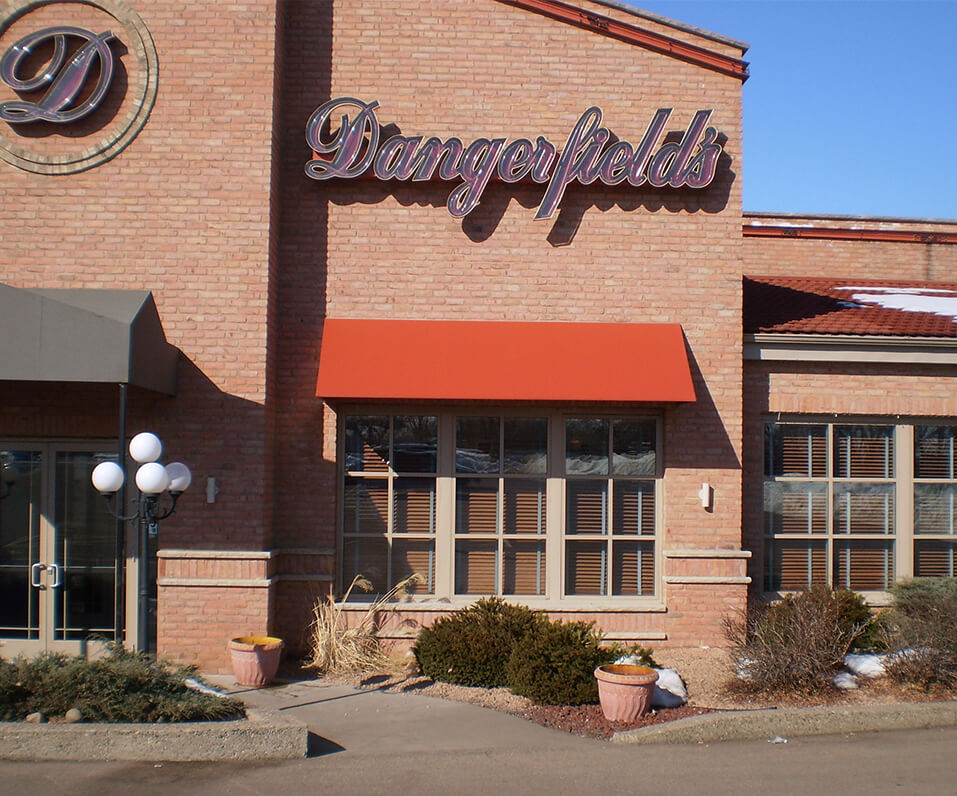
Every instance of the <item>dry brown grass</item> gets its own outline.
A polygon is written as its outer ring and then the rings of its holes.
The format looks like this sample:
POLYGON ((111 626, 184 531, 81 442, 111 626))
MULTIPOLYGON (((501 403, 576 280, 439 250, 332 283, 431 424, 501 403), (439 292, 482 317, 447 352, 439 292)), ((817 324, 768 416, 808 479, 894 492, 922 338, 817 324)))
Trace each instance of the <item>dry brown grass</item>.
POLYGON ((360 574, 356 576, 338 603, 328 596, 320 597, 313 606, 313 620, 309 632, 308 655, 303 668, 316 670, 321 675, 343 675, 388 669, 391 659, 380 643, 379 632, 396 606, 396 601, 406 597, 414 586, 425 582, 421 576, 415 573, 370 603, 358 623, 350 625, 344 617, 344 608, 355 588, 371 593, 373 585, 360 574))

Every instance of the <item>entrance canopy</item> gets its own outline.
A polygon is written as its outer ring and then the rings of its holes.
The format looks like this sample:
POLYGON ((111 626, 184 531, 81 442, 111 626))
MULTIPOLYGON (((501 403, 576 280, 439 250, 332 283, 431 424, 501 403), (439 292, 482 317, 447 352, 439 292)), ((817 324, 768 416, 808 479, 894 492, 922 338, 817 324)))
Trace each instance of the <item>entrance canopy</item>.
POLYGON ((316 394, 323 399, 476 400, 509 401, 693 402, 695 397, 683 332, 678 324, 488 322, 327 319, 324 326, 316 394))
POLYGON ((178 350, 167 341, 150 291, 95 289, 22 289, 0 284, 0 380, 105 383, 130 384, 170 395, 175 393, 178 350))

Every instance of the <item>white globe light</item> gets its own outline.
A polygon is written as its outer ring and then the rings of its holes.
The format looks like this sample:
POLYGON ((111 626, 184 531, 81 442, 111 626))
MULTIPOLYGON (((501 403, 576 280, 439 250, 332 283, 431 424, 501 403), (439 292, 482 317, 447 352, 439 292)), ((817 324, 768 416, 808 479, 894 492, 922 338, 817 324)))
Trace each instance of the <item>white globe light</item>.
POLYGON ((143 432, 134 436, 131 441, 129 447, 130 454, 133 459, 139 463, 154 462, 159 459, 162 452, 162 443, 156 435, 150 432, 143 432))
POLYGON ((122 468, 116 462, 106 461, 97 465, 94 469, 91 476, 92 483, 99 493, 104 494, 112 494, 118 491, 122 486, 125 480, 125 474, 122 468))
POLYGON ((169 486, 169 476, 165 467, 161 464, 155 461, 142 464, 136 474, 136 483, 141 492, 148 495, 154 495, 162 493, 169 486))
POLYGON ((191 473, 188 467, 184 464, 180 462, 173 462, 166 466, 166 470, 169 477, 169 484, 168 488, 171 493, 178 494, 183 492, 191 485, 191 473))

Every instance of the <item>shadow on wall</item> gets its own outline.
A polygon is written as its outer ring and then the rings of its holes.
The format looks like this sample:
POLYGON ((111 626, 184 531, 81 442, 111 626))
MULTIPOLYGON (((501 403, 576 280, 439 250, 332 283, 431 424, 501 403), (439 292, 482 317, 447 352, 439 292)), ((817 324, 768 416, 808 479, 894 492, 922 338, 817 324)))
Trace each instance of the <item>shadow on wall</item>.
MULTIPOLYGON (((589 186, 576 183, 568 186, 546 240, 555 247, 571 244, 588 210, 593 208, 605 213, 615 206, 629 213, 644 207, 648 212, 699 213, 717 214, 726 209, 736 174, 731 168, 732 158, 724 150, 719 158, 715 180, 705 189, 671 188, 653 189, 603 185, 599 182, 589 186)), ((383 182, 370 177, 362 177, 358 183, 354 180, 335 179, 313 189, 334 204, 377 204, 390 196, 403 206, 427 206, 445 209, 449 194, 461 181, 414 183, 394 181, 383 182)), ((546 184, 493 182, 485 190, 480 204, 461 221, 463 233, 474 242, 483 242, 493 236, 513 199, 530 211, 538 209, 546 188, 546 184)), ((400 133, 394 124, 382 129, 383 136, 400 133)), ((680 141, 680 134, 670 134, 663 139, 663 143, 680 141)), ((727 139, 723 135, 719 141, 723 146, 727 139)))
POLYGON ((729 436, 726 427, 693 352, 686 339, 686 349, 696 397, 695 404, 679 404, 666 414, 666 437, 669 442, 667 457, 667 467, 695 469, 741 470, 741 461, 729 436))

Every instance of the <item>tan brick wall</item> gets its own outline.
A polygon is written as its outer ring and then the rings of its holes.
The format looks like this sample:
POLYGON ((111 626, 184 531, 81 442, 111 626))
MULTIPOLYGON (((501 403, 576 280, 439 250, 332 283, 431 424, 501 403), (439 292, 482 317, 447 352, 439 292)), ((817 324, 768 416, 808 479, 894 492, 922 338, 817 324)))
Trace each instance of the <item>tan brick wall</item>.
MULTIPOLYGON (((188 585, 189 574, 160 587, 159 644, 161 653, 219 669, 226 638, 237 633, 274 631, 295 637, 325 581, 302 577, 328 574, 328 556, 308 574, 284 551, 335 547, 335 415, 313 396, 323 317, 681 322, 687 336, 698 398, 694 405, 662 407, 665 433, 664 547, 740 547, 741 373, 741 121, 740 80, 490 0, 389 0, 185 2, 141 0, 134 4, 152 34, 160 61, 159 95, 147 124, 129 148, 105 165, 70 177, 43 177, 3 166, 1 281, 24 287, 105 287, 152 289, 168 337, 183 353, 176 399, 133 394, 129 430, 154 429, 194 471, 195 485, 161 529, 162 550, 279 550, 271 585, 188 585), (573 187, 553 221, 533 221, 542 188, 492 185, 480 207, 463 221, 452 218, 444 207, 450 185, 317 184, 304 177, 304 126, 310 112, 332 96, 380 100, 380 119, 411 135, 547 137, 560 146, 584 109, 599 104, 613 133, 637 143, 657 107, 675 108, 667 129, 681 132, 699 108, 714 108, 712 123, 728 137, 720 178, 703 193, 573 187), (704 480, 715 487, 715 512, 702 511, 695 493, 704 480), (221 487, 216 503, 206 503, 203 489, 209 476, 221 487)), ((31 387, 3 414, 2 435, 111 436, 116 426, 108 408, 88 409, 85 401, 110 391, 69 386, 52 394, 31 387), (78 405, 76 425, 57 423, 32 407, 70 413, 78 405)), ((624 633, 650 627, 669 634, 672 611, 680 638, 709 638, 721 606, 700 596, 724 591, 687 585, 667 589, 668 613, 606 620, 624 633)), ((582 7, 733 55, 734 47, 581 0, 582 7)), ((242 584, 250 573, 218 571, 214 577, 242 584)), ((70 21, 83 22, 84 6, 72 3, 70 21)))
MULTIPOLYGON (((938 281, 953 281, 957 272, 957 246, 953 243, 929 243, 818 239, 745 237, 742 245, 743 273, 756 276, 831 276, 839 278, 938 281)), ((797 231, 813 228, 857 231, 863 234, 878 232, 940 234, 957 234, 957 221, 942 221, 844 218, 834 217, 764 216, 748 213, 744 220, 745 225, 789 227, 797 231)))
MULTIPOLYGON (((272 184, 276 4, 259 0, 230 2, 139 0, 132 3, 150 31, 160 59, 159 89, 155 105, 141 134, 116 159, 91 170, 67 176, 41 176, 1 163, 4 201, 0 202, 0 281, 21 287, 152 289, 168 339, 182 351, 177 397, 171 399, 131 390, 129 433, 149 428, 163 437, 169 457, 186 461, 194 473, 194 488, 185 494, 175 515, 162 524, 160 546, 260 550, 269 543, 268 489, 273 449, 266 420, 268 311, 271 283, 270 193, 272 184), (215 476, 221 488, 216 504, 205 503, 205 478, 215 476)), ((160 650, 180 660, 205 662, 221 659, 225 636, 269 624, 267 590, 237 597, 200 587, 161 595, 159 610, 160 650)), ((115 386, 50 385, 2 386, 7 398, 0 436, 112 437, 117 433, 118 392, 115 386)), ((81 3, 49 5, 37 12, 36 24, 100 25, 102 13, 81 3)), ((49 135, 70 144, 70 132, 49 135)), ((126 55, 127 71, 137 68, 126 55)))
POLYGON ((745 370, 744 504, 744 545, 755 553, 749 568, 753 591, 761 591, 763 581, 762 534, 763 423, 768 417, 810 415, 826 416, 856 416, 868 418, 927 417, 957 418, 957 373, 952 365, 848 364, 748 361, 745 370))
MULTIPOLYGON (((335 545, 335 415, 330 407, 320 412, 309 391, 316 375, 302 354, 316 355, 324 308, 328 317, 681 323, 687 335, 699 401, 694 405, 662 407, 665 433, 665 546, 740 547, 741 344, 740 337, 740 212, 741 124, 739 80, 489 0, 452 0, 429 4, 384 1, 334 3, 332 20, 312 4, 287 3, 286 67, 300 76, 284 107, 283 209, 279 368, 283 423, 297 429, 298 440, 280 435, 280 467, 314 476, 306 489, 280 490, 276 536, 278 546, 335 545), (713 122, 727 137, 723 176, 705 193, 572 187, 554 220, 533 221, 543 188, 491 184, 478 208, 463 221, 450 217, 444 205, 452 184, 415 185, 345 182, 303 183, 302 121, 326 99, 340 95, 380 101, 379 122, 397 125, 404 135, 458 136, 466 143, 478 137, 546 137, 560 146, 583 111, 594 104, 604 109, 604 123, 621 139, 638 142, 657 107, 675 108, 668 130, 683 130, 697 109, 714 108, 713 122), (696 493, 704 480, 715 486, 715 512, 702 511, 696 493), (331 80, 321 73, 330 64, 322 46, 331 46, 331 80), (322 439, 321 457, 311 442, 322 439)), ((657 24, 584 1, 579 5, 647 28, 657 24)), ((675 36, 740 57, 734 48, 658 25, 675 36)), ((704 638, 719 619, 689 605, 704 638)), ((669 606, 681 607, 688 589, 668 593, 669 606)))

